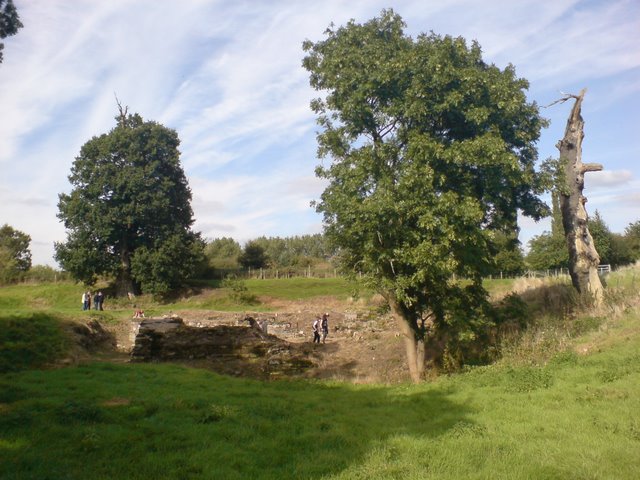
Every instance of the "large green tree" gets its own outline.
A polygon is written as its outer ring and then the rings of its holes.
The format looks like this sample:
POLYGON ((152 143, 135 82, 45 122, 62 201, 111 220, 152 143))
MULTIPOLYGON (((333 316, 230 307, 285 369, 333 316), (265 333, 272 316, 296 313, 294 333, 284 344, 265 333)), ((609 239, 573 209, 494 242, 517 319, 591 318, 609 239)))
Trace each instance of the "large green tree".
POLYGON ((343 27, 328 27, 325 40, 302 44, 307 53, 302 63, 309 72, 311 86, 327 94, 311 103, 322 131, 317 136, 319 157, 332 160, 317 167, 316 174, 329 182, 316 206, 323 215, 326 235, 338 246, 345 270, 360 274, 387 299, 404 337, 410 374, 415 382, 423 376, 426 338, 453 332, 460 337, 472 334, 473 326, 485 311, 487 295, 480 280, 490 269, 495 231, 514 232, 518 210, 536 219, 547 213, 547 207, 537 198, 542 189, 534 166, 537 156, 535 145, 545 121, 539 116, 538 107, 526 100, 527 81, 517 77, 511 64, 503 69, 483 61, 479 44, 468 45, 464 39, 425 33, 414 39, 404 33, 404 21, 391 10, 384 10, 380 16, 360 25, 353 20, 343 27), (455 280, 461 276, 469 280, 463 283, 455 280))
MULTIPOLYGON (((15 35, 23 25, 20 20, 16 9, 13 0, 0 0, 0 39, 3 39, 9 36, 15 35)), ((0 63, 2 63, 4 44, 0 41, 0 63)))
POLYGON ((600 258, 600 264, 612 264, 613 250, 612 239, 613 235, 603 218, 598 210, 595 210, 594 214, 588 218, 588 225, 589 231, 593 239, 594 244, 600 258))
POLYGON ((203 244, 198 235, 191 230, 193 215, 190 204, 191 193, 179 159, 179 140, 176 132, 153 121, 145 121, 137 114, 131 115, 121 109, 117 126, 108 133, 93 138, 83 145, 79 155, 74 161, 69 178, 72 187, 71 194, 60 194, 58 215, 68 230, 66 242, 56 244, 56 260, 77 279, 92 284, 98 275, 115 275, 119 295, 140 289, 148 293, 162 294, 178 286, 195 271, 202 258, 203 244))
POLYGON ((205 254, 209 267, 223 269, 232 269, 238 267, 238 258, 242 252, 242 248, 237 241, 230 237, 223 237, 214 239, 208 242, 205 248, 205 254))
POLYGON ((551 231, 546 231, 539 235, 532 238, 529 242, 529 251, 526 258, 528 266, 534 270, 563 269, 568 269, 569 265, 569 255, 562 222, 562 214, 560 209, 559 194, 556 189, 551 192, 552 202, 552 212, 551 231))
POLYGON ((9 283, 18 280, 21 276, 31 268, 31 260, 32 258, 30 248, 31 237, 25 233, 15 229, 8 224, 4 224, 0 229, 0 283, 9 283))
POLYGON ((517 235, 517 230, 510 234, 502 231, 495 232, 492 244, 489 245, 493 247, 493 266, 491 270, 492 275, 506 275, 510 276, 519 275, 523 273, 525 269, 524 255, 521 248, 517 235))
POLYGON ((640 220, 629 224, 625 229, 625 237, 630 253, 630 258, 635 261, 640 260, 640 220))
POLYGON ((238 259, 238 263, 244 268, 254 268, 254 269, 267 267, 269 263, 269 259, 263 246, 257 241, 248 241, 238 259))

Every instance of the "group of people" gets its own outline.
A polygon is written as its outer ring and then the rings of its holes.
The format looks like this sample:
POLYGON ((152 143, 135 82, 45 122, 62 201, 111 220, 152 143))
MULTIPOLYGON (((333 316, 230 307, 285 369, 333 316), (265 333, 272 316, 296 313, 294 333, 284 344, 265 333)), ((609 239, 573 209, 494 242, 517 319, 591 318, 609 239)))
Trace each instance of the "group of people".
POLYGON ((319 315, 314 321, 312 326, 313 336, 313 343, 318 343, 318 345, 321 341, 324 345, 329 332, 328 321, 329 313, 324 313, 321 318, 319 315))
POLYGON ((93 306, 95 310, 103 311, 103 305, 104 297, 103 292, 99 291, 92 295, 90 291, 82 293, 82 306, 83 310, 91 310, 93 301, 93 306))

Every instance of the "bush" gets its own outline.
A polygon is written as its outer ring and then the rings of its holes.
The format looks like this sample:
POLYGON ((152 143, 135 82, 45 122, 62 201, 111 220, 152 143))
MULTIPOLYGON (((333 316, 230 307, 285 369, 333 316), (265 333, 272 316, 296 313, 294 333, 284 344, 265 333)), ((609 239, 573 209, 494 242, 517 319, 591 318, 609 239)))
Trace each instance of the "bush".
POLYGON ((49 266, 45 265, 35 265, 29 270, 25 273, 24 278, 25 282, 53 282, 58 281, 65 280, 69 279, 69 275, 65 272, 59 271, 49 266))
POLYGON ((222 283, 222 287, 232 290, 229 295, 230 299, 237 303, 251 305, 259 303, 256 295, 249 293, 248 289, 245 282, 233 276, 228 276, 222 283))

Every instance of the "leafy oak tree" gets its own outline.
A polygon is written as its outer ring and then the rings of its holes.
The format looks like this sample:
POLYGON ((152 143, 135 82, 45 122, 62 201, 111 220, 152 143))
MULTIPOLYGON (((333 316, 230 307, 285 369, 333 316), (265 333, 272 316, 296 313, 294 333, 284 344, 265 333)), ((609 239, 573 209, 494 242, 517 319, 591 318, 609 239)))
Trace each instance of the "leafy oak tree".
MULTIPOLYGON (((0 39, 3 39, 9 36, 15 35, 23 25, 20 20, 15 6, 12 0, 0 0, 0 39)), ((0 41, 0 62, 2 64, 4 44, 0 41)))
POLYGON ((196 270, 203 257, 203 244, 198 234, 192 231, 193 213, 190 205, 191 193, 179 159, 179 140, 176 132, 153 121, 145 121, 137 114, 131 115, 121 108, 116 127, 108 133, 93 138, 83 145, 79 155, 73 164, 69 180, 73 188, 70 194, 59 194, 59 216, 68 230, 66 242, 56 244, 56 260, 77 279, 89 284, 93 283, 100 274, 115 276, 118 294, 123 295, 137 291, 141 287, 144 292, 162 294, 178 286, 196 270))
POLYGON ((411 379, 419 381, 425 368, 425 341, 437 337, 460 343, 476 335, 478 325, 490 317, 486 291, 482 288, 482 277, 490 271, 495 232, 511 233, 517 228, 517 210, 537 219, 549 212, 537 195, 542 192, 541 180, 533 167, 537 157, 535 145, 545 121, 539 115, 538 107, 526 100, 527 81, 517 77, 511 64, 503 70, 483 61, 479 44, 468 45, 464 39, 425 33, 414 39, 405 34, 403 20, 391 10, 383 10, 380 16, 360 25, 352 20, 345 27, 328 27, 324 41, 305 41, 303 66, 309 71, 311 86, 327 95, 310 103, 322 129, 317 137, 319 158, 329 158, 315 172, 329 183, 315 207, 323 214, 326 235, 339 249, 345 271, 360 275, 387 300, 404 337, 411 379), (468 282, 455 281, 464 276, 468 282))
POLYGON ((8 224, 4 224, 0 229, 0 283, 10 283, 20 279, 31 267, 31 263, 32 257, 30 248, 31 237, 25 233, 15 229, 8 224))

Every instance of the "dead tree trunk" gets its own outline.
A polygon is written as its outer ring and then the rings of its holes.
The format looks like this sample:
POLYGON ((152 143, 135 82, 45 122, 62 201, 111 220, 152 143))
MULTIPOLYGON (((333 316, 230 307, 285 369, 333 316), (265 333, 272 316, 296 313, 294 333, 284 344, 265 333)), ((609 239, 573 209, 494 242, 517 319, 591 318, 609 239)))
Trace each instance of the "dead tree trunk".
POLYGON ((589 163, 583 164, 581 159, 582 153, 581 147, 584 136, 584 121, 581 115, 581 106, 586 89, 582 89, 579 95, 567 95, 559 101, 565 101, 571 98, 576 100, 570 114, 563 139, 556 145, 560 152, 561 181, 559 182, 560 198, 563 226, 568 247, 570 272, 573 285, 581 293, 592 294, 597 305, 602 301, 603 287, 598 274, 598 267, 600 260, 587 224, 588 217, 585 207, 587 199, 583 196, 584 180, 584 173, 592 171, 599 171, 603 169, 602 165, 589 163))

